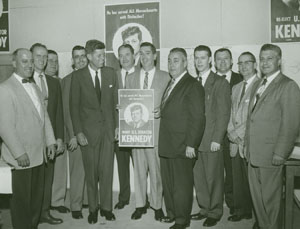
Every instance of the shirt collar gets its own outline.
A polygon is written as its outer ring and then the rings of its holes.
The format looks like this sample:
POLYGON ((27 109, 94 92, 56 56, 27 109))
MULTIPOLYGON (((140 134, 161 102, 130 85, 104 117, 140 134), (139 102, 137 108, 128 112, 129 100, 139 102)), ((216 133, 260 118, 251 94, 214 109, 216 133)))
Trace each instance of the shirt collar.
MULTIPOLYGON (((151 70, 147 71, 149 74, 150 75, 154 74, 152 75, 154 75, 155 69, 155 65, 151 70)), ((146 71, 142 68, 141 71, 142 74, 145 74, 146 71)))
POLYGON ((257 75, 255 73, 253 76, 248 79, 249 80, 243 81, 247 83, 247 85, 249 85, 253 82, 254 78, 256 78, 257 75))
MULTIPOLYGON (((96 70, 92 69, 90 65, 88 65, 89 70, 91 75, 94 76, 95 76, 96 72, 95 74, 96 70)), ((101 72, 100 68, 96 71, 98 72, 98 77, 101 73, 101 72)))
POLYGON ((265 79, 267 79, 267 82, 268 84, 272 82, 280 72, 280 70, 278 70, 278 71, 274 73, 265 79))
POLYGON ((130 74, 134 72, 135 69, 134 65, 132 68, 128 70, 128 71, 123 68, 121 69, 121 73, 124 74, 126 74, 127 71, 129 75, 130 74))
MULTIPOLYGON (((181 80, 181 78, 187 73, 186 69, 180 76, 174 79, 175 84, 176 83, 181 80)), ((173 79, 173 78, 172 77, 172 79, 173 79)))

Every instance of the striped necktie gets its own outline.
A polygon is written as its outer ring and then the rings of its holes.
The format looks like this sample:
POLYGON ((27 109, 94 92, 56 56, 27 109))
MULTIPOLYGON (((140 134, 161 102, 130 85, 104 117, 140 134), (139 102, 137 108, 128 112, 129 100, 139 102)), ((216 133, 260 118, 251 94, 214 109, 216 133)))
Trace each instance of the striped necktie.
POLYGON ((148 89, 148 78, 149 72, 145 72, 145 76, 144 81, 143 89, 148 89))

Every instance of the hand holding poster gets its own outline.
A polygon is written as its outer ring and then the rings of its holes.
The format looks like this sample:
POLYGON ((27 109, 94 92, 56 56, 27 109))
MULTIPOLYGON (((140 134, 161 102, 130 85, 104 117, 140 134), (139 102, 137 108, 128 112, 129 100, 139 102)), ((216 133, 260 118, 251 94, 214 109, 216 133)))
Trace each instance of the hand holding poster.
POLYGON ((154 93, 152 89, 148 90, 130 89, 119 89, 119 103, 121 108, 119 111, 119 146, 124 147, 154 147, 154 116, 153 112, 154 108, 154 93))

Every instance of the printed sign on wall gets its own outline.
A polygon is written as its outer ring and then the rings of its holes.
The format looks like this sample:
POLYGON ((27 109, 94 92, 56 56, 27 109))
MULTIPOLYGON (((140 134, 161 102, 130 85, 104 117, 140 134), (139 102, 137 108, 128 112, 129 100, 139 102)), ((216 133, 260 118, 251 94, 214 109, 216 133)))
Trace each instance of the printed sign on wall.
POLYGON ((8 0, 0 0, 0 52, 9 52, 9 15, 8 4, 8 0))

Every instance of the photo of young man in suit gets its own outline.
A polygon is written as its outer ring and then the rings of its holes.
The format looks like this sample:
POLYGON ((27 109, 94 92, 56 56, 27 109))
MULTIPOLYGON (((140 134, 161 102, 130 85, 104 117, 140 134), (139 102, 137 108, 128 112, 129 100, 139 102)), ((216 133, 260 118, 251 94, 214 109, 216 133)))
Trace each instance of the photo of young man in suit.
POLYGON ((187 56, 186 51, 182 48, 175 48, 170 51, 168 58, 168 66, 169 72, 172 78, 163 95, 160 113, 161 123, 159 131, 159 153, 161 165, 161 173, 163 185, 164 197, 167 215, 161 219, 162 222, 169 223, 176 222, 169 229, 184 229, 190 226, 190 217, 193 201, 193 169, 197 155, 197 150, 202 138, 205 126, 205 115, 204 90, 201 84, 187 72, 187 56))
POLYGON ((114 154, 114 142, 117 137, 118 114, 116 109, 117 99, 117 90, 118 90, 115 72, 112 68, 104 66, 105 58, 105 45, 101 41, 95 40, 88 40, 85 47, 89 64, 85 67, 74 72, 72 76, 70 98, 70 110, 74 133, 81 148, 87 186, 89 210, 88 223, 95 224, 98 220, 98 195, 100 191, 100 215, 111 221, 115 220, 115 216, 112 212, 112 188, 113 176, 114 154))
POLYGON ((248 162, 248 171, 250 190, 257 221, 252 228, 267 228, 278 229, 282 228, 282 200, 283 178, 283 167, 284 163, 290 155, 294 147, 294 143, 298 136, 300 127, 300 92, 299 87, 296 82, 286 76, 281 72, 282 54, 280 47, 272 44, 265 44, 260 48, 259 63, 263 78, 256 82, 251 93, 246 130, 245 147, 246 145, 246 155, 248 162))

